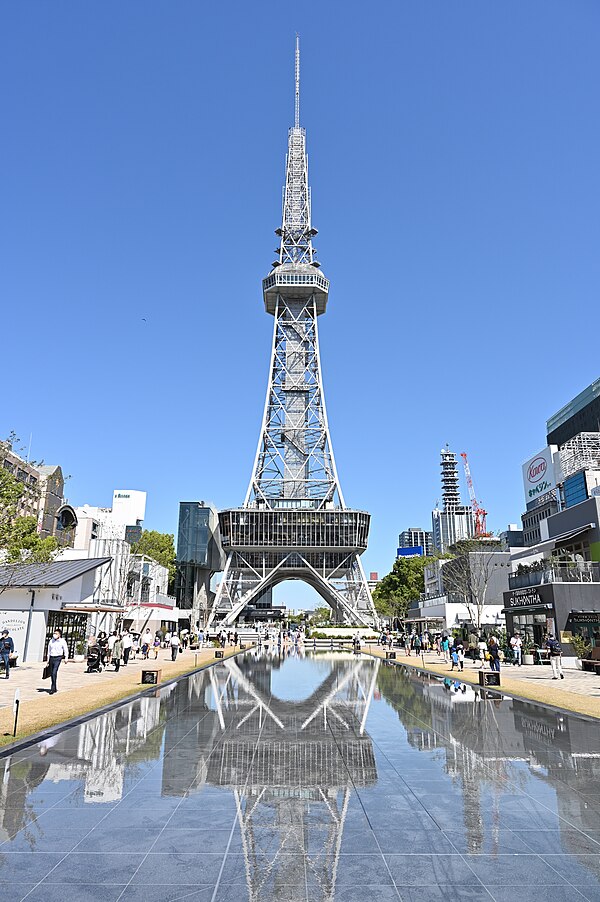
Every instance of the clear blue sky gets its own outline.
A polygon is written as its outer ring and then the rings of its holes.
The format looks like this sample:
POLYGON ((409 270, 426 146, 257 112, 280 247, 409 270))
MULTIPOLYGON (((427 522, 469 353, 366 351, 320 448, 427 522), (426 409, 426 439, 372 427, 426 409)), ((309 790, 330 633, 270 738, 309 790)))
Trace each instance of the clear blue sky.
POLYGON ((546 418, 600 374, 595 341, 600 275, 598 212, 600 208, 600 6, 596 0, 483 3, 479 0, 311 4, 296 13, 290 3, 59 2, 4 3, 0 11, 1 146, 0 279, 3 379, 0 432, 33 433, 32 456, 64 466, 71 502, 109 505, 113 487, 148 491, 147 527, 175 531, 179 499, 207 499, 222 507, 242 502, 253 459, 264 399, 272 323, 262 306, 261 279, 270 269, 279 217, 287 132, 293 116, 293 43, 298 30, 302 46, 302 122, 307 128, 317 248, 331 287, 329 312, 320 320, 325 385, 334 445, 346 501, 373 513, 371 543, 364 559, 366 569, 386 572, 393 560, 399 529, 428 524, 439 489, 439 451, 444 443, 470 455, 475 483, 494 530, 518 520, 524 506, 520 465, 544 444, 546 418))

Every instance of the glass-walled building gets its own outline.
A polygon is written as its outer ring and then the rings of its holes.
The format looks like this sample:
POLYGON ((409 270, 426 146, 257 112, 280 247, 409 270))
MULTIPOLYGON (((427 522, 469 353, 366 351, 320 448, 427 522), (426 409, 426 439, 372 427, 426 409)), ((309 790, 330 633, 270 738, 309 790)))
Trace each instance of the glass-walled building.
POLYGON ((213 506, 202 501, 180 502, 177 544, 177 576, 176 591, 178 608, 191 611, 190 620, 192 629, 204 624, 213 595, 210 588, 211 579, 214 573, 223 569, 224 560, 219 531, 218 516, 216 510, 213 506))

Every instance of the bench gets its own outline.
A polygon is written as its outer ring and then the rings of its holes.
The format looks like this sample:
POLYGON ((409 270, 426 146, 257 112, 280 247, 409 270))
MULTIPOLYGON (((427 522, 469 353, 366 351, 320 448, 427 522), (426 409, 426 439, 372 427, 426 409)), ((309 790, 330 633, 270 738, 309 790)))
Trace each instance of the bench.
POLYGON ((582 660, 582 670, 585 671, 597 673, 596 666, 600 664, 600 646, 592 647, 588 658, 582 660))
POLYGON ((546 664, 550 665, 550 657, 548 649, 537 648, 536 651, 537 659, 537 663, 541 665, 546 664))

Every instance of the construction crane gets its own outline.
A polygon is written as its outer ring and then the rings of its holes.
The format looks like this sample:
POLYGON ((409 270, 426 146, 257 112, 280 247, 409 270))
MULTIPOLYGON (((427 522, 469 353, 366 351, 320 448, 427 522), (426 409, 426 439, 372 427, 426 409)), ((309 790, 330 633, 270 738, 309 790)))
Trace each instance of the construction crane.
POLYGON ((467 453, 463 451, 460 456, 463 460, 465 474, 471 505, 473 509, 475 522, 475 536, 479 538, 487 536, 486 523, 487 512, 477 500, 469 465, 467 453))

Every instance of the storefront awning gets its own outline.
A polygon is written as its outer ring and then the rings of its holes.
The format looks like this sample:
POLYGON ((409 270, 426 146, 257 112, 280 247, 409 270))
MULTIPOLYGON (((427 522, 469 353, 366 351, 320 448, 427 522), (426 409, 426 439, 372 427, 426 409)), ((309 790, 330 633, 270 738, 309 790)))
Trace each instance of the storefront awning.
POLYGON ((502 614, 512 613, 513 614, 517 614, 521 611, 525 611, 528 613, 534 613, 537 611, 553 610, 553 604, 547 604, 536 602, 532 602, 531 605, 519 605, 507 608, 503 608, 501 611, 502 614))
POLYGON ((124 609, 120 606, 100 605, 87 605, 83 604, 79 605, 71 604, 63 604, 61 610, 66 611, 85 612, 90 613, 105 612, 124 613, 124 609))
POLYGON ((550 540, 555 543, 565 541, 569 539, 574 538, 588 531, 588 530, 596 528, 596 523, 592 522, 558 535, 550 537, 550 540))

